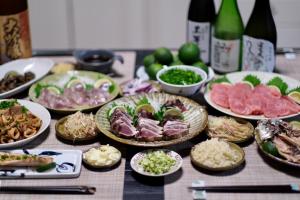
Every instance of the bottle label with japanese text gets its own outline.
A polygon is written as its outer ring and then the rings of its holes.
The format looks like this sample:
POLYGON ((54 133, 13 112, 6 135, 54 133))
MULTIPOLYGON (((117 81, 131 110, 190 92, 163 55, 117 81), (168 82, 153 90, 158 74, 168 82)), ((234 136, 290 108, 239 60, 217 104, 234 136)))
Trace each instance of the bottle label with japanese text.
POLYGON ((188 26, 187 31, 188 29, 187 36, 187 40, 190 41, 197 43, 200 49, 200 56, 203 62, 205 63, 209 63, 210 55, 210 47, 209 49, 210 42, 210 30, 211 26, 209 22, 200 22, 188 21, 187 27, 188 26))
POLYGON ((239 39, 235 40, 226 40, 218 39, 214 37, 212 37, 212 47, 211 52, 212 50, 211 60, 211 64, 212 68, 218 71, 223 73, 237 71, 239 70, 240 47, 240 41, 239 39))
POLYGON ((25 11, 15 14, 10 15, 0 16, 0 63, 4 63, 15 59, 31 57, 32 55, 31 42, 30 38, 29 21, 28 12, 26 9, 25 11))
POLYGON ((252 37, 246 36, 243 36, 243 57, 242 70, 249 71, 258 71, 271 72, 274 70, 275 64, 275 58, 274 45, 269 41, 261 39, 257 39, 252 37))

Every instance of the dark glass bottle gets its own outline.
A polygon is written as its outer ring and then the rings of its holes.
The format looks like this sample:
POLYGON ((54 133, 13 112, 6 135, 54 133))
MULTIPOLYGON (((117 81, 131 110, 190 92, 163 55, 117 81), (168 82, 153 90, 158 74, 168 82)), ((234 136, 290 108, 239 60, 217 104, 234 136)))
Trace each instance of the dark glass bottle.
POLYGON ((27 0, 1 0, 0 3, 0 64, 12 60, 22 58, 31 57, 32 54, 29 23, 28 8, 27 0))
POLYGON ((275 67, 275 57, 277 38, 277 33, 276 28, 272 14, 269 0, 256 0, 253 10, 245 30, 243 38, 243 57, 242 70, 263 71, 272 72, 275 67))
POLYGON ((215 8, 214 1, 212 0, 191 0, 190 3, 188 12, 187 33, 187 41, 192 41, 198 44, 200 49, 200 57, 204 63, 209 64, 210 64, 210 52, 211 36, 211 32, 212 24, 215 18, 215 8))

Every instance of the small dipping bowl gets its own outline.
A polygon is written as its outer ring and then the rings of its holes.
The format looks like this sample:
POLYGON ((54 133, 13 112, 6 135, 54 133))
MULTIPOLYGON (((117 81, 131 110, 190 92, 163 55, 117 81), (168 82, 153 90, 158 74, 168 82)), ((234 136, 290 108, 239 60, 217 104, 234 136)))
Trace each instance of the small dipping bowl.
POLYGON ((123 65, 124 61, 123 57, 119 55, 115 55, 113 51, 105 50, 100 50, 75 50, 72 55, 76 58, 78 65, 79 69, 92 71, 96 71, 102 73, 107 74, 111 72, 113 63, 117 60, 121 62, 123 65))
POLYGON ((158 80, 161 85, 163 90, 166 92, 183 96, 189 96, 195 94, 206 81, 207 77, 207 75, 205 71, 199 68, 191 66, 183 65, 176 65, 178 66, 164 67, 166 68, 160 70, 156 75, 157 80, 158 80), (169 83, 166 82, 160 79, 160 76, 170 70, 172 70, 173 69, 179 69, 192 71, 200 75, 202 79, 202 80, 197 83, 192 84, 188 85, 177 85, 169 83))

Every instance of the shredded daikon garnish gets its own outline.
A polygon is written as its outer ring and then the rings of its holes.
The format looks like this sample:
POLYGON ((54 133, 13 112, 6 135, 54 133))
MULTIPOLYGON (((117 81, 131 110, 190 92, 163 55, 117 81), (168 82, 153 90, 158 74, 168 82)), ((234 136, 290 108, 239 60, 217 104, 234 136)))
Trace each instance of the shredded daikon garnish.
POLYGON ((97 129, 93 114, 84 114, 79 111, 74 114, 69 116, 64 124, 65 134, 68 136, 73 138, 74 140, 78 138, 83 138, 90 137, 96 135, 96 129, 97 129))

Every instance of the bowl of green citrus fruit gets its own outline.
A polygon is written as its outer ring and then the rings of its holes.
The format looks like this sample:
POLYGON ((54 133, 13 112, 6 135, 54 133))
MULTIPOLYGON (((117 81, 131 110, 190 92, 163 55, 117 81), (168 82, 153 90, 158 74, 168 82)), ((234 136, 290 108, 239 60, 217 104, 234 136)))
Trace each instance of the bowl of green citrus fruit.
POLYGON ((187 42, 182 45, 179 49, 177 54, 172 54, 171 50, 165 47, 156 48, 154 52, 144 57, 143 63, 145 68, 145 71, 151 80, 157 80, 156 78, 157 73, 165 67, 176 66, 181 65, 185 65, 201 69, 208 75, 209 75, 210 71, 209 67, 200 59, 200 50, 197 44, 192 42, 187 42))

